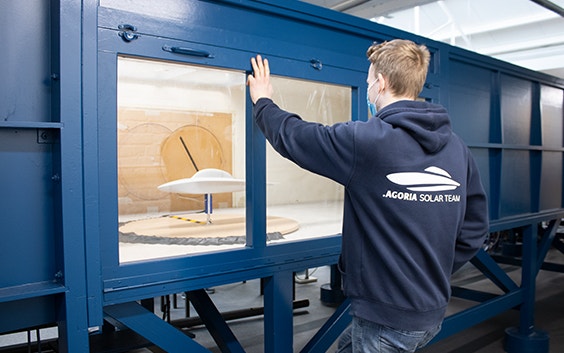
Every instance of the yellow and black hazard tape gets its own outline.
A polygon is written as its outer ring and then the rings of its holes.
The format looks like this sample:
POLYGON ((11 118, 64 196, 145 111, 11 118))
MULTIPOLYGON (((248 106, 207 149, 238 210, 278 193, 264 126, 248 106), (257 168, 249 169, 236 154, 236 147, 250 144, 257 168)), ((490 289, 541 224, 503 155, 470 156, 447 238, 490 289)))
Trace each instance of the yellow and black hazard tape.
POLYGON ((174 215, 169 215, 170 218, 172 218, 185 221, 192 223, 202 224, 206 224, 208 223, 204 221, 200 221, 188 218, 178 216, 174 215))

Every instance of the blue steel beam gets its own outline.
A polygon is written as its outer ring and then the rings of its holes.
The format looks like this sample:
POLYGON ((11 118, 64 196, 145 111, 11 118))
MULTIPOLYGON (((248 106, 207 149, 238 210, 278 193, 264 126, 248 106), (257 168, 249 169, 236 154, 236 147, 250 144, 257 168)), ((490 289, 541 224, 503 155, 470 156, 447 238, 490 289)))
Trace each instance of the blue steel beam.
POLYGON ((41 281, 43 282, 29 283, 22 285, 17 286, 0 288, 0 303, 26 299, 43 296, 46 296, 65 293, 66 287, 60 283, 53 281, 41 281))
POLYGON ((109 316, 136 332, 167 352, 172 353, 190 352, 199 353, 209 353, 209 350, 200 345, 176 328, 161 319, 153 313, 145 309, 139 304, 135 302, 126 303, 104 307, 104 312, 109 316))
MULTIPOLYGON (((97 137, 89 132, 98 130, 98 101, 92 98, 98 96, 98 82, 97 77, 98 73, 97 64, 98 45, 82 45, 82 89, 81 87, 83 116, 81 123, 83 146, 91 146, 91 148, 82 148, 82 158, 84 205, 84 216, 83 227, 88 251, 85 251, 87 289, 88 319, 88 327, 103 326, 103 303, 101 273, 101 261, 100 254, 108 250, 106 246, 102 251, 101 236, 96 236, 100 230, 99 213, 100 202, 99 197, 99 186, 97 137)), ((81 0, 82 6, 82 30, 81 37, 83 43, 95 43, 97 39, 97 13, 99 0, 81 0)))
POLYGON ((351 316, 349 315, 350 305, 350 299, 345 299, 333 314, 324 324, 314 336, 303 348, 300 353, 325 353, 333 343, 348 326, 351 321, 351 316))
POLYGON ((244 351, 242 347, 214 304, 203 288, 195 291, 186 292, 187 297, 198 313, 204 324, 222 352, 235 353, 244 351))
MULTIPOLYGON (((556 232, 560 223, 560 218, 549 221, 548 225, 541 234, 541 238, 538 243, 538 247, 535 264, 537 273, 541 269, 559 272, 563 272, 563 266, 558 264, 546 263, 544 261, 548 252, 553 246, 557 249, 559 249, 559 242, 555 242, 556 232)), ((494 255, 493 257, 496 262, 519 266, 523 266, 523 262, 521 258, 499 255, 494 255)))
POLYGON ((469 289, 461 287, 452 287, 452 296, 469 300, 477 302, 484 302, 500 296, 495 294, 474 290, 469 289))
POLYGON ((523 300, 523 290, 519 289, 503 295, 502 295, 473 307, 447 317, 443 322, 441 332, 433 339, 432 344, 447 337, 476 325, 509 310, 521 304, 523 300))
POLYGON ((496 285, 505 292, 517 289, 518 287, 513 281, 485 251, 482 248, 470 262, 477 268, 496 285))
MULTIPOLYGON (((252 236, 247 236, 247 246, 261 249, 266 246, 266 238, 262 236, 266 231, 266 200, 266 166, 264 162, 266 159, 266 140, 261 133, 252 116, 252 110, 253 104, 248 93, 245 106, 246 123, 246 152, 247 156, 246 161, 246 199, 250 203, 246 208, 246 231, 252 236)), ((246 75, 251 73, 247 70, 246 75)))
POLYGON ((524 289, 524 300, 521 308, 520 323, 519 328, 520 334, 527 336, 533 332, 534 328, 534 306, 536 283, 535 279, 538 273, 538 269, 536 265, 537 261, 537 236, 536 225, 531 225, 526 227, 523 233, 523 252, 522 256, 523 260, 522 267, 522 272, 521 285, 524 289))
POLYGON ((269 277, 264 278, 264 351, 271 353, 293 353, 293 272, 289 271, 280 271, 269 277))
POLYGON ((57 321, 61 352, 82 352, 88 350, 89 344, 87 296, 86 269, 84 257, 86 250, 84 230, 83 193, 82 145, 81 122, 82 107, 81 103, 82 73, 81 41, 82 37, 82 2, 70 0, 50 1, 52 14, 55 18, 52 24, 52 76, 58 77, 53 80, 53 120, 59 119, 64 126, 60 133, 60 144, 56 145, 53 156, 55 167, 53 179, 57 181, 56 191, 61 195, 56 197, 54 209, 58 210, 56 232, 60 234, 61 254, 53 254, 59 268, 54 280, 64 284, 67 289, 64 296, 57 297, 57 321))
POLYGON ((556 219, 549 222, 547 228, 543 232, 540 242, 538 246, 538 251, 536 264, 537 272, 540 270, 548 252, 552 246, 555 238, 556 232, 560 223, 560 219, 556 219))

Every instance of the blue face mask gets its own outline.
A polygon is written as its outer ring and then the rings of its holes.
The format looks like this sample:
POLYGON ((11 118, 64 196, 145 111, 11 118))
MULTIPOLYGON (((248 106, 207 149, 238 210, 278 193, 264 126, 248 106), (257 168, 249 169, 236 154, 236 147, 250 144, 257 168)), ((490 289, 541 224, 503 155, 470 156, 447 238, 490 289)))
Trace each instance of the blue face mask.
POLYGON ((376 80, 369 84, 369 85, 367 89, 367 103, 368 107, 371 117, 375 116, 377 113, 377 108, 375 103, 376 103, 379 97, 380 93, 379 92, 373 104, 372 101, 371 103, 369 96, 369 92, 371 88, 378 80, 377 78, 376 80))
POLYGON ((377 109, 375 104, 371 102, 370 101, 369 95, 367 91, 367 103, 369 112, 372 117, 376 115, 377 113, 377 109))

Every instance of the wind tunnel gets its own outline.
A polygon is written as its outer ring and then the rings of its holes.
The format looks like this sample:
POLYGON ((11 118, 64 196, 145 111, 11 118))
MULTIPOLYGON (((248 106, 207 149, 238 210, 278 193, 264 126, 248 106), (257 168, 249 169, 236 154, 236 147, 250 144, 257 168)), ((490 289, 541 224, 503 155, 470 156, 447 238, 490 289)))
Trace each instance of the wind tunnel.
POLYGON ((564 210, 562 198, 564 81, 418 36, 297 1, 113 1, 10 1, 0 3, 0 26, 7 35, 9 50, 0 53, 4 80, 1 86, 0 153, 2 164, 0 210, 3 216, 0 264, 6 270, 0 280, 0 334, 45 327, 57 327, 60 351, 89 352, 92 339, 127 327, 166 351, 209 351, 144 307, 151 298, 185 292, 223 351, 245 351, 204 289, 261 277, 264 288, 264 342, 266 352, 325 352, 350 321, 346 299, 305 347, 292 347, 293 272, 338 262, 343 188, 328 180, 304 171, 275 154, 251 120, 251 104, 245 83, 250 70, 250 57, 260 53, 272 63, 276 103, 308 120, 326 124, 369 117, 366 106, 366 48, 373 42, 403 37, 427 45, 433 55, 421 99, 441 103, 449 109, 454 129, 466 142, 476 158, 489 199, 492 235, 472 264, 499 288, 499 293, 484 293, 472 288, 453 287, 453 294, 476 303, 472 308, 447 317, 437 341, 519 306, 521 320, 506 331, 508 352, 548 351, 548 335, 534 326, 535 277, 540 269, 563 272, 561 266, 543 261, 551 248, 563 251, 558 228, 564 210), (507 276, 500 264, 521 265, 520 282, 507 276))

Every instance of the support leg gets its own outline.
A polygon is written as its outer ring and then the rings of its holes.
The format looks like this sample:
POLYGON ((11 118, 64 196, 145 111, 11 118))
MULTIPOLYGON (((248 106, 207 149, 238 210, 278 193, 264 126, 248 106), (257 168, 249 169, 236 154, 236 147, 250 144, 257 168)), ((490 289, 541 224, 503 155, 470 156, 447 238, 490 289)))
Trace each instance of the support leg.
POLYGON ((506 334, 504 348, 507 353, 549 353, 549 335, 544 331, 535 329, 534 324, 535 284, 537 275, 539 268, 537 265, 537 230, 536 225, 530 225, 525 228, 523 236, 523 250, 522 275, 521 286, 523 290, 523 302, 520 309, 520 323, 519 327, 512 327, 505 330, 506 334))
POLYGON ((276 272, 273 276, 265 278, 264 283, 264 329, 265 343, 264 351, 274 353, 293 353, 293 272, 288 271, 276 272))
POLYGON ((86 307, 84 301, 80 300, 80 298, 75 298, 69 295, 65 295, 60 298, 59 307, 61 319, 58 323, 58 332, 60 345, 59 351, 62 352, 89 351, 89 346, 88 329, 86 325, 86 307))
POLYGON ((341 275, 337 266, 338 265, 332 265, 330 275, 330 283, 322 285, 320 289, 320 296, 321 300, 325 305, 332 306, 337 306, 341 304, 345 299, 341 284, 341 275))

